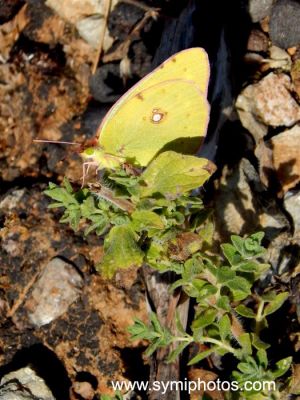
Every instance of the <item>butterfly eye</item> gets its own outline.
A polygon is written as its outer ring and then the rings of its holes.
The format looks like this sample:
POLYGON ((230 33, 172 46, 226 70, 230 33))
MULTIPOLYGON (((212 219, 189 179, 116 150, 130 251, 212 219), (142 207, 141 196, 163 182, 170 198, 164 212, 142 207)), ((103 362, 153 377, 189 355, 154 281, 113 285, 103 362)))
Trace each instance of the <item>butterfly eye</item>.
POLYGON ((90 147, 90 148, 85 149, 84 153, 88 156, 92 156, 94 153, 94 149, 90 147))

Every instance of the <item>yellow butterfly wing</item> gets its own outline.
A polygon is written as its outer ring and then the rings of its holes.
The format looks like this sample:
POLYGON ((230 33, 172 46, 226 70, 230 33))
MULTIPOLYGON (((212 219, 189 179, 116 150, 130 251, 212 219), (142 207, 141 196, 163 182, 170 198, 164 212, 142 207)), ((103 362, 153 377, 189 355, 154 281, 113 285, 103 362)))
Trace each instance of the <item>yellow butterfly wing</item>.
POLYGON ((166 80, 142 90, 137 86, 139 90, 129 97, 122 104, 114 113, 113 117, 108 119, 100 135, 100 143, 105 152, 128 159, 142 166, 146 166, 160 150, 172 150, 183 153, 195 153, 201 144, 200 138, 205 135, 208 122, 209 106, 205 96, 194 81, 178 79, 176 80, 166 80))
POLYGON ((170 57, 159 66, 146 76, 133 87, 129 94, 130 96, 136 94, 137 91, 143 90, 149 87, 166 80, 181 79, 192 81, 197 85, 202 92, 206 95, 207 91, 210 71, 208 57, 204 49, 200 48, 190 48, 177 53, 170 57))
MULTIPOLYGON (((106 125, 109 121, 128 98, 132 97, 139 92, 159 83, 163 82, 167 80, 181 79, 193 81, 206 96, 208 86, 210 70, 208 57, 206 51, 201 48, 197 47, 187 49, 174 54, 136 84, 123 95, 113 106, 103 120, 97 133, 97 136, 106 135, 105 129, 106 125)), ((102 144, 100 137, 100 145, 102 144)))

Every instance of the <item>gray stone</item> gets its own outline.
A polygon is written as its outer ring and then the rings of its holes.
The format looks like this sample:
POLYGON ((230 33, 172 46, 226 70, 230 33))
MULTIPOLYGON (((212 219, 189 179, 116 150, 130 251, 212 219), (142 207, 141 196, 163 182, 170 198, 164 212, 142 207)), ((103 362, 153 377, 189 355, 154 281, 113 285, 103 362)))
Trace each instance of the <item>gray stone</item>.
POLYGON ((270 73, 257 83, 246 87, 238 97, 236 103, 236 107, 241 121, 244 127, 250 131, 254 137, 257 143, 264 137, 268 130, 268 126, 276 127, 281 126, 290 127, 300 120, 300 107, 291 95, 291 82, 289 76, 284 74, 278 74, 270 73))
POLYGON ((298 239, 300 239, 300 191, 290 191, 288 192, 287 192, 284 198, 284 204, 285 208, 288 212, 292 218, 293 222, 294 232, 294 236, 298 239))
POLYGON ((73 265, 64 261, 59 258, 54 258, 44 269, 34 287, 30 296, 26 302, 25 306, 27 309, 31 323, 38 327, 42 326, 49 323, 60 316, 67 311, 68 307, 77 299, 80 294, 83 283, 83 279, 73 265))
POLYGON ((26 367, 9 373, 2 378, 0 384, 0 400, 55 400, 55 399, 49 388, 46 385, 43 379, 36 375, 36 374, 30 367, 26 367))
POLYGON ((267 16, 270 15, 272 7, 274 0, 249 0, 248 9, 249 14, 253 22, 258 22, 267 16))
POLYGON ((272 9, 270 21, 270 36, 273 44, 277 46, 285 49, 300 44, 300 5, 299 1, 295 0, 278 0, 272 9))

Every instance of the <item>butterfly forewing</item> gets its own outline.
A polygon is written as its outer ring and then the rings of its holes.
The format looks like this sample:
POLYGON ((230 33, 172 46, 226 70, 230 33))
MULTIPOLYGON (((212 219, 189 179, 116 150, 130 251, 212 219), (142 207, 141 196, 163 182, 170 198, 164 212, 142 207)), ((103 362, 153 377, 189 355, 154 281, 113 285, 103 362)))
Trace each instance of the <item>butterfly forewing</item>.
POLYGON ((106 135, 106 125, 109 121, 123 105, 129 99, 143 90, 168 80, 179 79, 193 81, 200 89, 206 97, 208 87, 210 68, 207 54, 204 49, 196 47, 184 50, 173 55, 141 80, 123 95, 113 106, 103 120, 97 133, 100 142, 99 143, 101 146, 101 135, 106 135))
POLYGON ((112 118, 108 118, 105 125, 105 130, 101 133, 100 140, 101 145, 106 152, 132 160, 138 165, 145 166, 151 161, 156 154, 163 150, 173 150, 182 153, 195 153, 201 145, 201 138, 205 135, 208 121, 209 107, 205 95, 195 82, 182 79, 167 80, 142 90, 138 91, 131 96, 117 109, 112 118))

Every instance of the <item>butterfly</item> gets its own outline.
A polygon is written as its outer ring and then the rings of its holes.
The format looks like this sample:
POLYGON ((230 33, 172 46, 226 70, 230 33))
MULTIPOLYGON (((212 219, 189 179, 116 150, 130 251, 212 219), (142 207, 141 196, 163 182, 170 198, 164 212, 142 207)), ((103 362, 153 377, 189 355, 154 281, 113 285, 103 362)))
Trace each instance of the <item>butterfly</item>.
POLYGON ((86 166, 94 165, 98 168, 114 169, 126 162, 138 167, 146 167, 159 153, 170 150, 184 154, 195 154, 201 145, 202 140, 206 133, 209 116, 209 105, 206 99, 210 72, 208 57, 204 49, 196 47, 181 51, 173 55, 141 80, 125 93, 113 106, 104 118, 97 132, 95 146, 87 148, 80 153, 86 166))

